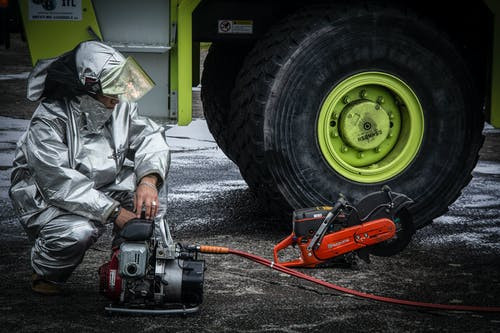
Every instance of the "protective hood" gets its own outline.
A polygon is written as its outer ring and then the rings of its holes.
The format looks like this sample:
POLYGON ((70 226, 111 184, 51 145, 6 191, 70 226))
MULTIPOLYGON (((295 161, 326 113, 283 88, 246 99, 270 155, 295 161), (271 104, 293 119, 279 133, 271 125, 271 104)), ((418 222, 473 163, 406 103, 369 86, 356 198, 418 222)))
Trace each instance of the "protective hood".
POLYGON ((37 101, 44 97, 49 98, 58 99, 64 97, 72 97, 101 92, 100 77, 104 71, 111 71, 112 69, 125 63, 126 60, 123 55, 108 45, 95 41, 87 41, 80 44, 74 49, 58 57, 50 59, 46 59, 38 61, 30 75, 28 82, 28 89, 27 98, 32 101, 37 101))
POLYGON ((143 71, 141 67, 132 57, 128 57, 125 62, 108 70, 104 70, 100 79, 102 91, 104 95, 118 96, 122 101, 134 102, 138 100, 153 88, 155 84, 149 76, 143 71))

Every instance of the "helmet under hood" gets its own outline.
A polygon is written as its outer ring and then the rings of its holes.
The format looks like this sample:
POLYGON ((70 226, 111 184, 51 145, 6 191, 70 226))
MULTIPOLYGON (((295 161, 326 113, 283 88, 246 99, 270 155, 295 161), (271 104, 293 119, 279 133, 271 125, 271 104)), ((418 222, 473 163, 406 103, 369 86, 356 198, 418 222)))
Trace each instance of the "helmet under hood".
POLYGON ((28 99, 34 101, 44 98, 58 99, 64 97, 70 97, 100 93, 112 92, 112 95, 131 101, 136 101, 153 87, 154 83, 134 60, 130 57, 126 59, 122 54, 106 44, 95 41, 87 41, 81 43, 74 49, 58 57, 38 61, 30 75, 28 82, 28 99))

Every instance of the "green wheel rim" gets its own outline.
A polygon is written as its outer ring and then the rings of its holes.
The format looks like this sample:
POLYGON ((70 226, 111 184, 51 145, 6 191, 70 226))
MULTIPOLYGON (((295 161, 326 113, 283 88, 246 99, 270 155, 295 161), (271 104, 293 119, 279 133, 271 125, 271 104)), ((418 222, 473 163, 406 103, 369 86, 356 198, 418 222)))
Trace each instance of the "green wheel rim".
POLYGON ((390 74, 378 72, 366 72, 351 76, 338 84, 327 96, 321 107, 317 123, 317 135, 321 152, 328 163, 335 171, 350 180, 362 183, 375 183, 387 180, 401 173, 415 158, 421 145, 424 133, 424 119, 422 107, 416 95, 408 85, 400 79, 390 74))

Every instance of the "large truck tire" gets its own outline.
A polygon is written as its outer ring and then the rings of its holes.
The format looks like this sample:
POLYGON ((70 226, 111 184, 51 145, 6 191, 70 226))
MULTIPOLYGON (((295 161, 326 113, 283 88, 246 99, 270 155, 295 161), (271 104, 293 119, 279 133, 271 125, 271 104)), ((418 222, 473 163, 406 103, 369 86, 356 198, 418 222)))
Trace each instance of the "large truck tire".
POLYGON ((409 208, 416 228, 420 228, 444 213, 469 182, 484 139, 482 135, 483 119, 482 110, 483 100, 466 63, 457 48, 444 33, 423 18, 413 14, 411 10, 375 5, 358 6, 350 4, 308 9, 289 17, 269 31, 249 54, 239 75, 233 95, 232 110, 239 110, 239 123, 246 125, 237 145, 248 154, 240 156, 236 161, 245 180, 265 202, 297 208, 333 203, 341 192, 353 202, 386 184, 395 191, 406 194, 416 202, 409 208))
POLYGON ((241 68, 243 62, 246 55, 249 51, 251 45, 218 44, 213 43, 210 48, 204 62, 204 68, 201 82, 202 86, 201 91, 201 98, 203 105, 203 109, 208 128, 221 149, 233 161, 236 148, 233 143, 234 141, 233 136, 238 134, 238 129, 231 125, 233 116, 230 112, 230 94, 234 87, 235 80, 238 72, 241 68))

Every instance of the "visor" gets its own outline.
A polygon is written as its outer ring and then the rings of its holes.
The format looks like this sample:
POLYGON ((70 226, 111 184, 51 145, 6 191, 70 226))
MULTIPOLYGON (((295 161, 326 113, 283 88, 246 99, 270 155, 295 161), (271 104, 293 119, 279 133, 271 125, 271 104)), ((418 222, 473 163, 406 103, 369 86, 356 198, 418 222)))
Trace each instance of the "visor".
POLYGON ((100 80, 103 94, 105 95, 118 96, 120 100, 131 102, 137 101, 153 88, 155 84, 152 79, 148 76, 137 62, 130 55, 123 64, 116 66, 102 74, 100 80))

